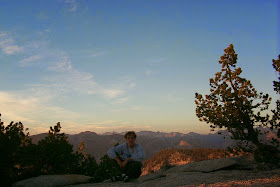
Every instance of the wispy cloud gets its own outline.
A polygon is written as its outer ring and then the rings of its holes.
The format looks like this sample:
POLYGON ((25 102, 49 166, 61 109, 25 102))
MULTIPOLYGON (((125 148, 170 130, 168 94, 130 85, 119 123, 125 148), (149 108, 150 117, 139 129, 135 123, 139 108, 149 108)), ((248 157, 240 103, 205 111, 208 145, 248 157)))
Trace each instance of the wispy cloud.
POLYGON ((49 90, 54 90, 55 88, 56 93, 59 94, 63 95, 67 93, 77 94, 85 94, 87 95, 98 94, 102 95, 100 87, 93 78, 92 74, 87 72, 82 72, 77 70, 73 68, 70 69, 66 67, 62 66, 61 69, 65 71, 62 71, 57 74, 53 74, 52 76, 48 76, 44 77, 44 81, 40 84, 38 86, 34 85, 30 85, 31 87, 35 87, 42 88, 49 90))
POLYGON ((115 101, 114 100, 114 104, 122 104, 128 102, 129 98, 120 98, 115 101))
POLYGON ((49 17, 45 11, 40 11, 36 16, 37 19, 41 20, 45 20, 49 19, 49 17))
MULTIPOLYGON (((128 102, 127 91, 135 87, 137 85, 127 77, 116 79, 109 85, 103 85, 97 82, 92 73, 82 71, 73 67, 70 59, 66 52, 62 50, 50 48, 47 42, 41 41, 36 41, 26 42, 25 45, 19 46, 10 34, 1 32, 0 35, 0 48, 4 54, 17 55, 17 58, 21 58, 18 62, 21 68, 38 68, 38 70, 43 71, 41 75, 35 78, 33 83, 26 85, 24 90, 20 90, 16 92, 6 91, 0 91, 0 108, 3 108, 3 115, 6 119, 11 120, 25 121, 26 123, 31 124, 30 128, 33 133, 39 133, 39 131, 49 127, 50 124, 45 123, 47 122, 56 123, 56 120, 63 121, 67 121, 71 124, 77 123, 83 114, 73 112, 62 107, 56 105, 52 102, 69 93, 72 95, 78 94, 79 95, 83 94, 88 95, 96 94, 105 98, 109 101, 110 104, 120 104, 128 102), (11 46, 17 46, 18 50, 12 49, 11 46), (40 124, 40 128, 35 125, 40 124), (51 119, 47 119, 51 116, 51 119)), ((94 127, 101 129, 102 125, 94 127)))
POLYGON ((148 60, 149 64, 152 65, 157 65, 162 63, 166 61, 168 59, 164 57, 159 57, 157 58, 153 58, 148 60))
POLYGON ((123 94, 125 92, 123 90, 113 89, 104 89, 103 92, 105 96, 111 99, 115 98, 123 94))
MULTIPOLYGON (((49 102, 56 94, 50 93, 47 89, 45 90, 40 87, 40 89, 36 90, 38 92, 34 92, 34 89, 22 91, 18 93, 4 91, 0 91, 0 108, 6 110, 2 110, 2 119, 5 123, 9 123, 11 121, 21 121, 25 126, 29 128, 29 131, 32 135, 45 132, 48 132, 50 126, 55 125, 58 121, 61 122, 63 128, 63 132, 73 134, 88 130, 93 131, 98 133, 102 133, 110 131, 122 132, 128 129, 137 130, 149 129, 149 126, 145 126, 128 121, 116 120, 108 120, 96 119, 90 115, 74 112, 58 106, 51 105, 49 102), (83 121, 80 119, 87 119, 83 121)), ((121 98, 120 101, 126 101, 126 98, 121 98)), ((140 108, 135 108, 136 111, 140 108)))
POLYGON ((149 76, 153 74, 153 71, 150 70, 146 70, 145 73, 145 75, 149 76))
POLYGON ((135 106, 131 107, 131 110, 135 111, 139 111, 142 110, 142 107, 138 106, 135 106))
MULTIPOLYGON (((44 78, 43 75, 41 75, 39 84, 35 83, 28 86, 30 87, 34 86, 34 89, 38 89, 39 87, 45 89, 52 89, 55 87, 58 93, 72 92, 74 91, 79 93, 88 94, 98 94, 103 96, 111 100, 118 99, 118 101, 111 101, 118 103, 125 101, 118 98, 127 92, 125 90, 135 87, 135 83, 126 78, 119 80, 120 83, 116 85, 106 86, 98 84, 93 78, 92 74, 87 72, 83 72, 73 68, 72 63, 68 56, 66 52, 58 49, 53 49, 49 48, 47 43, 42 41, 34 41, 27 43, 23 46, 19 47, 8 33, 2 32, 0 35, 0 45, 4 50, 5 53, 13 54, 16 52, 15 48, 12 53, 11 46, 16 46, 17 46, 17 49, 22 49, 17 51, 23 58, 19 60, 19 64, 23 67, 29 66, 33 66, 53 72, 53 76, 48 76, 44 78)), ((93 56, 103 55, 105 53, 97 50, 93 50, 91 54, 93 56)), ((75 3, 75 1, 71 1, 71 2, 75 3)))
POLYGON ((54 71, 57 72, 63 72, 71 70, 72 68, 71 62, 69 60, 67 56, 62 56, 57 62, 53 64, 49 67, 48 66, 48 70, 54 71))
POLYGON ((103 51, 94 51, 90 52, 90 56, 89 54, 90 57, 95 57, 102 56, 106 53, 103 51))
POLYGON ((15 45, 11 45, 7 44, 9 45, 4 45, 2 49, 3 49, 4 53, 8 54, 9 55, 17 53, 22 51, 22 48, 18 47, 20 46, 15 45))
POLYGON ((32 135, 45 132, 48 132, 50 126, 55 125, 58 121, 61 122, 63 128, 63 132, 67 133, 74 134, 87 130, 92 131, 99 133, 103 133, 109 131, 114 131, 121 132, 127 130, 127 129, 140 130, 144 128, 148 129, 149 128, 141 125, 135 125, 131 122, 127 121, 113 120, 98 120, 80 113, 73 112, 57 106, 50 105, 48 102, 52 97, 44 97, 47 92, 33 93, 28 92, 16 94, 17 93, 0 91, 0 107, 5 109, 2 113, 2 119, 5 123, 9 123, 11 121, 21 121, 25 126, 29 128, 29 131, 32 135), (81 121, 81 119, 88 119, 85 121, 81 121), (92 122, 85 122, 90 121, 92 122))
POLYGON ((4 54, 8 55, 12 55, 23 51, 23 48, 15 44, 14 40, 12 39, 11 38, 8 34, 9 33, 4 32, 0 32, 0 47, 4 54))
POLYGON ((23 59, 18 62, 23 66, 25 66, 30 63, 41 59, 42 57, 38 55, 33 55, 35 56, 31 56, 23 59))
POLYGON ((49 70, 51 71, 60 72, 68 71, 72 69, 71 61, 69 59, 67 55, 64 51, 53 49, 49 49, 47 46, 46 42, 30 42, 22 46, 17 45, 11 36, 7 33, 0 33, 0 47, 2 50, 4 54, 11 55, 19 54, 24 57, 23 59, 19 60, 20 65, 23 66, 40 65, 40 67, 44 67, 49 70))
POLYGON ((78 4, 76 0, 66 0, 65 3, 67 3, 69 7, 68 6, 68 11, 71 12, 76 12, 77 10, 78 4))
MULTIPOLYGON (((69 120, 76 120, 81 114, 76 113, 57 106, 49 105, 47 101, 51 98, 43 95, 35 95, 29 92, 24 93, 20 93, 8 92, 0 91, 0 108, 5 110, 1 110, 2 114, 3 121, 19 121, 23 122, 30 128, 30 132, 37 133, 33 128, 39 125, 42 126, 42 122, 43 123, 47 121, 51 123, 58 122, 54 120, 65 120, 66 115, 69 120)), ((47 127, 54 124, 46 124, 46 128, 47 127)))

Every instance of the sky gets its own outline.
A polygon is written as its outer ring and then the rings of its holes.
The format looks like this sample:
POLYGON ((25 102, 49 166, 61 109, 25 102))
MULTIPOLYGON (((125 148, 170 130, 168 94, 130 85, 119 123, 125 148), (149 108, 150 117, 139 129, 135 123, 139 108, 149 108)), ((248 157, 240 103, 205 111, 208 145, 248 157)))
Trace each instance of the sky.
POLYGON ((242 76, 250 81, 259 92, 269 93, 276 100, 278 96, 273 91, 272 81, 277 79, 277 75, 272 67, 272 59, 276 59, 280 53, 279 24, 280 1, 274 0, 237 0, 233 1, 225 0, 202 1, 198 0, 91 0, 45 0, 0 0, 0 108, 1 118, 7 126, 11 121, 20 121, 28 128, 31 135, 48 132, 50 126, 54 126, 57 122, 61 123, 62 131, 69 134, 75 134, 85 131, 100 133, 116 131, 121 132, 130 130, 139 131, 146 130, 151 131, 188 133, 193 132, 208 134, 210 130, 209 125, 199 121, 195 114, 195 93, 210 94, 209 81, 221 68, 218 62, 225 49, 232 43, 238 56, 237 66, 242 68, 242 76))

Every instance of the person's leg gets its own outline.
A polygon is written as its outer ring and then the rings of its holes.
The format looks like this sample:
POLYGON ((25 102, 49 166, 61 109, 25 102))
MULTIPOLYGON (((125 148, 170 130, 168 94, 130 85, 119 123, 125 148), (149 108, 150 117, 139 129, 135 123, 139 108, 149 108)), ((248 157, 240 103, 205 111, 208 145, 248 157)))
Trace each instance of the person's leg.
POLYGON ((130 178, 137 178, 141 175, 142 171, 142 166, 144 165, 140 162, 135 161, 132 161, 128 162, 125 168, 125 174, 130 178))
POLYGON ((101 161, 96 172, 95 173, 94 177, 96 181, 97 182, 101 182, 105 180, 110 179, 113 181, 117 181, 119 177, 117 176, 121 176, 123 172, 123 170, 119 165, 116 160, 112 159, 111 160, 108 156, 104 156, 101 160, 101 161))
POLYGON ((123 168, 120 167, 116 160, 112 160, 112 166, 110 174, 111 174, 110 177, 112 181, 118 181, 122 180, 122 175, 124 172, 123 168))

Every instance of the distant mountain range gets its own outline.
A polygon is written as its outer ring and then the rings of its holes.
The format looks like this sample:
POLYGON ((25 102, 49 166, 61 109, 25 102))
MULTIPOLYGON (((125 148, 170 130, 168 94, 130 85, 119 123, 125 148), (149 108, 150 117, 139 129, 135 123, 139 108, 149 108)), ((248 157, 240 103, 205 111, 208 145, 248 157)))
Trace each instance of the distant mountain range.
MULTIPOLYGON (((187 149, 202 148, 216 148, 225 149, 234 145, 235 141, 231 139, 226 131, 221 131, 217 133, 212 134, 210 133, 206 135, 192 132, 185 134, 177 132, 166 133, 162 132, 145 131, 136 132, 137 136, 136 142, 142 145, 145 152, 145 160, 149 159, 158 152, 164 149, 171 148, 187 149)), ((85 152, 94 156, 97 162, 99 162, 100 158, 106 154, 109 149, 113 147, 117 143, 125 143, 124 135, 126 132, 119 133, 113 132, 109 132, 101 134, 98 134, 94 132, 86 131, 78 134, 72 135, 67 135, 70 142, 73 146, 74 151, 77 151, 80 143, 83 141, 85 146, 85 152)), ((33 143, 39 143, 37 142, 47 136, 47 133, 40 134, 31 136, 33 143)), ((265 141, 273 137, 277 139, 276 132, 271 132, 260 138, 265 141)))
MULTIPOLYGON (((226 148, 234 144, 234 141, 229 138, 225 132, 226 138, 222 135, 216 134, 218 133, 205 135, 192 132, 185 134, 177 132, 166 133, 162 132, 142 131, 136 132, 137 136, 136 142, 142 145, 145 152, 145 159, 149 159, 156 153, 164 149, 171 148, 189 149, 196 148, 226 148)), ((71 143, 75 152, 78 148, 82 140, 85 146, 85 152, 94 156, 97 161, 106 154, 109 149, 113 147, 116 143, 120 143, 120 144, 125 142, 124 136, 125 132, 121 133, 110 132, 102 134, 98 134, 94 132, 85 131, 78 134, 72 135, 67 135, 70 143, 71 143)), ((47 136, 47 133, 46 133, 31 136, 33 143, 39 143, 37 142, 47 136)))

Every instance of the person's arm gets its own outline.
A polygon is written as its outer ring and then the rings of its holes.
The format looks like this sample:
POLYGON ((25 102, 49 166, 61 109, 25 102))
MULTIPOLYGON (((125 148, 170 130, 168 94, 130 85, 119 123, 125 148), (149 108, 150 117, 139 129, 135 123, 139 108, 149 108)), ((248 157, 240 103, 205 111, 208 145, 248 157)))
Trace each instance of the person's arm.
POLYGON ((128 158, 127 158, 122 162, 122 166, 120 167, 124 167, 127 163, 128 162, 133 159, 130 157, 128 158))
MULTIPOLYGON (((109 157, 109 158, 117 160, 115 159, 118 158, 116 153, 118 153, 120 156, 122 153, 122 145, 123 147, 122 143, 121 145, 116 146, 110 149, 110 151, 109 149, 107 153, 109 157)), ((118 160, 120 160, 119 158, 118 160)))
POLYGON ((115 157, 114 160, 116 160, 118 164, 122 167, 124 166, 122 165, 126 165, 117 157, 115 157))
POLYGON ((119 145, 110 149, 110 151, 109 149, 107 153, 109 157, 110 158, 116 160, 117 162, 120 166, 120 167, 124 167, 126 163, 124 164, 119 157, 118 158, 116 153, 118 153, 120 155, 122 154, 122 150, 123 146, 122 144, 120 145, 119 145))
POLYGON ((133 157, 131 157, 133 161, 135 161, 142 162, 144 158, 144 152, 143 147, 139 144, 138 143, 137 150, 137 154, 132 156, 133 157))

